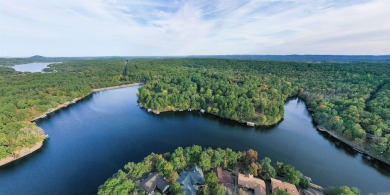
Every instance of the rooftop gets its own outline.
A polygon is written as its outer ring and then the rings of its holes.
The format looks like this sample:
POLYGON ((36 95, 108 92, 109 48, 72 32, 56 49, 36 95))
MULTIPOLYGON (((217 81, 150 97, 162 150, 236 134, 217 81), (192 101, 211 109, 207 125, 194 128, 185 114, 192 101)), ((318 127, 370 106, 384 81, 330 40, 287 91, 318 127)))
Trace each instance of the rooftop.
POLYGON ((233 184, 233 179, 232 174, 228 171, 221 169, 223 168, 218 167, 217 170, 217 174, 219 182, 225 185, 228 184, 233 184))
POLYGON ((254 194, 257 195, 266 195, 266 186, 264 181, 258 178, 254 178, 253 175, 248 175, 238 174, 238 185, 245 188, 254 190, 254 194))
POLYGON ((202 184, 204 184, 205 181, 202 170, 199 167, 195 166, 195 167, 191 169, 188 171, 183 171, 181 172, 177 181, 181 186, 183 190, 184 191, 185 191, 187 195, 194 194, 196 194, 197 189, 197 185, 202 184))
POLYGON ((150 194, 154 194, 152 192, 154 191, 156 187, 162 192, 164 193, 169 187, 168 182, 161 176, 156 172, 154 173, 150 173, 148 177, 139 184, 139 187, 143 188, 144 190, 150 194))
POLYGON ((279 191, 279 190, 283 190, 287 192, 292 195, 298 195, 300 194, 295 185, 272 178, 271 179, 271 185, 272 191, 273 193, 279 191))

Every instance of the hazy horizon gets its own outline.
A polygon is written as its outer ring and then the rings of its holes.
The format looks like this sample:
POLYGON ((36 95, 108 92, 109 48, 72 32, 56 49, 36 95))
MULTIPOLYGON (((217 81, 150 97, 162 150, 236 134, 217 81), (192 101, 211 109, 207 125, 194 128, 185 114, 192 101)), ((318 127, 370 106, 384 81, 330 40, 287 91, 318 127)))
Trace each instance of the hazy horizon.
POLYGON ((253 0, 239 1, 221 0, 217 1, 167 0, 136 0, 128 2, 120 0, 114 1, 90 1, 76 0, 55 2, 45 1, 10 1, 0 0, 0 57, 27 57, 38 55, 49 57, 100 57, 104 56, 179 57, 198 55, 390 55, 390 25, 384 22, 390 20, 390 1, 382 0, 326 0, 318 1, 296 0, 253 0))
POLYGON ((112 56, 107 55, 85 56, 45 56, 37 54, 36 55, 28 56, 0 56, 0 58, 30 58, 35 56, 39 56, 47 58, 113 58, 117 57, 122 58, 120 57, 139 58, 178 58, 199 57, 232 57, 236 56, 236 57, 240 56, 244 57, 253 56, 264 57, 268 56, 273 57, 277 56, 292 57, 296 56, 299 57, 321 56, 323 57, 328 56, 343 57, 341 56, 356 57, 389 57, 390 59, 390 54, 376 55, 370 55, 358 54, 354 55, 344 54, 282 54, 284 55, 276 54, 231 54, 223 55, 225 54, 215 55, 178 55, 174 56, 174 55, 169 56, 169 55, 162 56, 154 55, 141 55, 135 56, 127 55, 129 56, 123 55, 110 55, 112 56))

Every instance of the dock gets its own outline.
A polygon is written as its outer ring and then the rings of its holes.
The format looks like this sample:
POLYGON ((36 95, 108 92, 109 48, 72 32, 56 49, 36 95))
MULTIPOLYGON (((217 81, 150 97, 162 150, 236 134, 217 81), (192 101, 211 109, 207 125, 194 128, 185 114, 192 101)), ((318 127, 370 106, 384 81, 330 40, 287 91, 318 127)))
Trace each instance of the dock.
POLYGON ((249 126, 254 127, 255 125, 255 123, 253 122, 246 122, 247 126, 249 126))

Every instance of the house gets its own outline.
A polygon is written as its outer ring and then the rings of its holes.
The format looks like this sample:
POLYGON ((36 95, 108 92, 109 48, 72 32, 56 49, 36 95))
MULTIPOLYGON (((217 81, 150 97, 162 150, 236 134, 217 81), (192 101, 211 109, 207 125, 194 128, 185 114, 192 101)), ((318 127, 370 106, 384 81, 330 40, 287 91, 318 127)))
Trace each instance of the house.
POLYGON ((156 172, 152 173, 150 173, 148 177, 141 182, 138 186, 143 189, 150 195, 154 194, 155 189, 157 188, 161 193, 165 193, 169 187, 168 182, 161 176, 156 172))
POLYGON ((285 182, 275 179, 271 178, 271 188, 272 193, 274 193, 280 190, 283 190, 287 192, 291 195, 298 195, 300 194, 295 185, 285 182))
POLYGON ((219 184, 223 184, 228 195, 229 194, 235 194, 235 184, 233 176, 231 172, 221 169, 223 168, 218 167, 217 169, 217 173, 218 179, 219 184))
POLYGON ((238 186, 242 188, 249 189, 254 191, 254 195, 266 195, 266 185, 264 181, 258 178, 254 178, 253 175, 247 174, 249 175, 244 175, 239 173, 238 176, 238 186))
POLYGON ((188 171, 182 171, 179 176, 177 180, 178 183, 180 184, 183 191, 186 192, 186 195, 195 195, 197 190, 199 186, 204 184, 205 182, 204 176, 202 170, 198 167, 196 166, 194 167, 188 171))

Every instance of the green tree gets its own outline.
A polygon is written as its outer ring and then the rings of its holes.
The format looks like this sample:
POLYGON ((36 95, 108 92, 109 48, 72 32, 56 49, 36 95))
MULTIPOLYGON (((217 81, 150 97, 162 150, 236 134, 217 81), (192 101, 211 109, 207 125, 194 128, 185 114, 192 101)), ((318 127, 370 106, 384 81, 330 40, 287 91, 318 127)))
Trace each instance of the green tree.
POLYGON ((205 171, 209 170, 211 167, 211 159, 209 155, 205 152, 203 152, 200 157, 199 166, 205 171))
POLYGON ((274 168, 273 168, 271 164, 271 161, 267 156, 260 161, 260 174, 264 179, 268 179, 273 178, 276 176, 276 172, 274 168))

